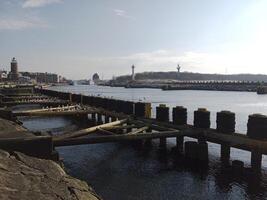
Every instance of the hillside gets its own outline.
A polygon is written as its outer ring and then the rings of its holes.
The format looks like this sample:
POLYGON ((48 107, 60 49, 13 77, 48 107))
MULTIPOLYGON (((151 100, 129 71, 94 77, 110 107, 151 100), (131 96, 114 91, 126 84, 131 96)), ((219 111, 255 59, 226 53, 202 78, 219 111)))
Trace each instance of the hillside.
MULTIPOLYGON (((159 80, 169 79, 182 80, 227 80, 248 81, 254 81, 267 82, 267 75, 259 74, 226 74, 228 75, 222 74, 204 74, 200 73, 184 72, 179 73, 179 74, 175 71, 172 71, 168 72, 149 72, 137 73, 135 77, 136 80, 158 79, 159 80)), ((123 75, 125 76, 120 76, 116 78, 116 81, 121 82, 123 82, 131 80, 131 76, 129 75, 123 75)))

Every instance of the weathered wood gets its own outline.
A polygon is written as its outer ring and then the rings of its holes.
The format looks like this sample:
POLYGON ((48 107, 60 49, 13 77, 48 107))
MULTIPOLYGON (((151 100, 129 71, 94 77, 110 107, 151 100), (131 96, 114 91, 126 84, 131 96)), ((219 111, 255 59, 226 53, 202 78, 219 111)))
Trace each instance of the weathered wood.
POLYGON ((80 110, 76 111, 56 111, 48 112, 50 111, 41 112, 25 113, 17 113, 13 115, 17 116, 63 116, 78 115, 76 116, 87 114, 89 114, 93 111, 87 110, 80 110))
POLYGON ((87 137, 79 138, 68 138, 59 140, 55 140, 53 141, 55 147, 64 146, 78 145, 87 144, 106 143, 113 142, 132 141, 136 140, 151 139, 160 138, 171 137, 175 137, 178 135, 184 135, 184 134, 193 136, 192 132, 191 134, 185 131, 184 132, 176 131, 164 131, 162 132, 145 133, 141 134, 133 134, 129 135, 125 134, 120 135, 100 136, 87 137))
POLYGON ((40 157, 38 158, 49 158, 52 154, 53 148, 52 137, 48 136, 38 136, 33 137, 13 138, 0 139, 0 148, 9 151, 19 151, 28 155, 40 157))
POLYGON ((132 128, 140 128, 143 126, 141 125, 128 125, 124 126, 115 126, 102 128, 105 130, 118 130, 132 128))
POLYGON ((63 135, 57 135, 53 137, 53 139, 54 141, 59 140, 65 139, 66 138, 70 138, 84 136, 96 131, 100 128, 102 128, 118 125, 126 122, 128 120, 126 119, 122 119, 124 120, 120 120, 113 122, 109 123, 96 126, 80 130, 77 131, 72 133, 67 133, 63 135))
POLYGON ((131 135, 141 133, 149 129, 149 127, 143 127, 141 128, 140 128, 131 132, 130 132, 125 135, 131 135))
POLYGON ((97 131, 107 134, 112 135, 116 134, 112 132, 101 128, 98 128, 97 131))
POLYGON ((20 101, 8 102, 1 102, 1 105, 4 106, 10 106, 21 105, 34 104, 45 105, 54 106, 61 105, 65 105, 69 104, 69 101, 65 101, 62 100, 58 101, 28 101, 24 102, 20 101))
POLYGON ((207 140, 218 144, 223 144, 228 143, 229 146, 241 149, 250 151, 254 149, 256 149, 263 154, 267 154, 267 140, 259 140, 248 138, 246 135, 238 133, 227 134, 223 134, 219 132, 214 129, 206 129, 204 134, 201 129, 198 129, 194 128, 190 125, 182 126, 176 125, 169 123, 163 122, 159 122, 154 119, 139 119, 139 120, 144 122, 149 126, 153 128, 157 128, 158 126, 159 130, 161 127, 177 129, 177 130, 190 132, 195 133, 192 137, 198 139, 201 134, 203 138, 205 136, 207 140))
POLYGON ((36 109, 21 111, 17 111, 13 112, 14 114, 23 113, 34 113, 38 112, 53 111, 59 111, 64 110, 73 109, 79 106, 75 105, 74 106, 58 107, 48 108, 36 109))

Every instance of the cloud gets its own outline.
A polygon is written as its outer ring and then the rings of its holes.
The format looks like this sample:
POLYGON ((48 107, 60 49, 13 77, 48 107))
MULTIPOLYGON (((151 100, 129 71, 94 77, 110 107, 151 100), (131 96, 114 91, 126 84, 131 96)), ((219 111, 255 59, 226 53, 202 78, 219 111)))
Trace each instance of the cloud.
POLYGON ((25 8, 32 8, 41 7, 51 4, 56 3, 60 3, 63 1, 61 0, 27 0, 23 3, 22 7, 25 8))
POLYGON ((38 19, 24 19, 20 20, 16 19, 0 19, 0 30, 19 30, 38 27, 44 28, 47 27, 47 24, 44 22, 38 19))
POLYGON ((154 51, 137 53, 123 56, 105 57, 99 57, 77 56, 72 57, 70 56, 65 59, 70 59, 66 65, 75 65, 80 67, 80 70, 72 71, 70 70, 67 76, 72 77, 80 77, 78 71, 84 71, 84 74, 91 74, 95 72, 102 74, 106 77, 110 78, 114 75, 119 76, 117 75, 130 74, 131 72, 131 67, 134 63, 136 67, 136 72, 153 71, 176 71, 177 64, 179 63, 182 71, 187 71, 205 73, 225 73, 227 68, 228 73, 262 73, 267 74, 267 62, 263 51, 261 54, 253 53, 254 49, 248 49, 245 51, 232 51, 228 50, 224 52, 213 52, 191 51, 182 52, 182 53, 172 50, 165 50, 163 49, 154 51), (86 67, 90 65, 90 68, 86 67))
POLYGON ((126 11, 125 10, 117 9, 113 9, 113 11, 115 14, 115 15, 120 17, 129 19, 134 20, 135 20, 135 17, 128 15, 126 11))

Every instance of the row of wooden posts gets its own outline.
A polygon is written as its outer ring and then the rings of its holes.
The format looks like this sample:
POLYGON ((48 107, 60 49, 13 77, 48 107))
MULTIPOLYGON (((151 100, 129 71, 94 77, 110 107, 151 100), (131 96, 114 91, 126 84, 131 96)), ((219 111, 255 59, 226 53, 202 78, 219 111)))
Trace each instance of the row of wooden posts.
MULTIPOLYGON (((151 118, 151 104, 142 102, 134 102, 91 96, 84 96, 80 94, 74 94, 49 90, 38 90, 37 92, 47 95, 61 98, 65 100, 69 99, 71 102, 75 102, 83 104, 87 104, 94 107, 99 107, 117 112, 121 112, 128 115, 133 115, 136 117, 147 118, 151 118)), ((208 146, 205 137, 201 138, 198 138, 198 142, 189 141, 184 143, 184 136, 177 136, 177 146, 180 150, 184 149, 186 156, 193 159, 208 160, 208 146)), ((245 137, 261 141, 267 139, 267 117, 259 114, 254 114, 249 116, 247 133, 245 137)), ((225 135, 235 135, 235 113, 228 111, 222 111, 217 113, 216 122, 216 132, 225 135)), ((201 130, 204 132, 210 128, 210 112, 206 109, 200 108, 194 112, 194 118, 193 127, 201 130)), ((187 126, 187 109, 181 106, 173 107, 172 114, 172 124, 183 126, 187 126)), ((253 170, 260 172, 262 160, 262 153, 260 149, 254 148, 256 149, 251 149, 251 166, 253 170)), ((156 121, 163 122, 169 123, 171 121, 169 117, 170 108, 164 105, 159 105, 156 109, 156 121)), ((225 163, 229 163, 230 157, 230 152, 231 144, 225 143, 221 145, 221 160, 225 163)), ((160 137, 160 147, 166 147, 166 137, 160 137)), ((97 118, 98 121, 102 121, 102 114, 98 113, 97 118)), ((96 113, 92 113, 93 120, 96 120, 96 113)), ((105 120, 108 121, 109 116, 105 115, 105 120)), ((240 164, 240 162, 233 162, 240 164)))

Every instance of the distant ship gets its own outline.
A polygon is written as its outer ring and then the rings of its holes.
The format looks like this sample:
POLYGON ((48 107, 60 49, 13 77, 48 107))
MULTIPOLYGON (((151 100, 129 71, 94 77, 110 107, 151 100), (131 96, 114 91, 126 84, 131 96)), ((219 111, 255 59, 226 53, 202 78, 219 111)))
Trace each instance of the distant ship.
POLYGON ((74 82, 75 81, 69 81, 68 84, 71 85, 75 85, 74 82))

